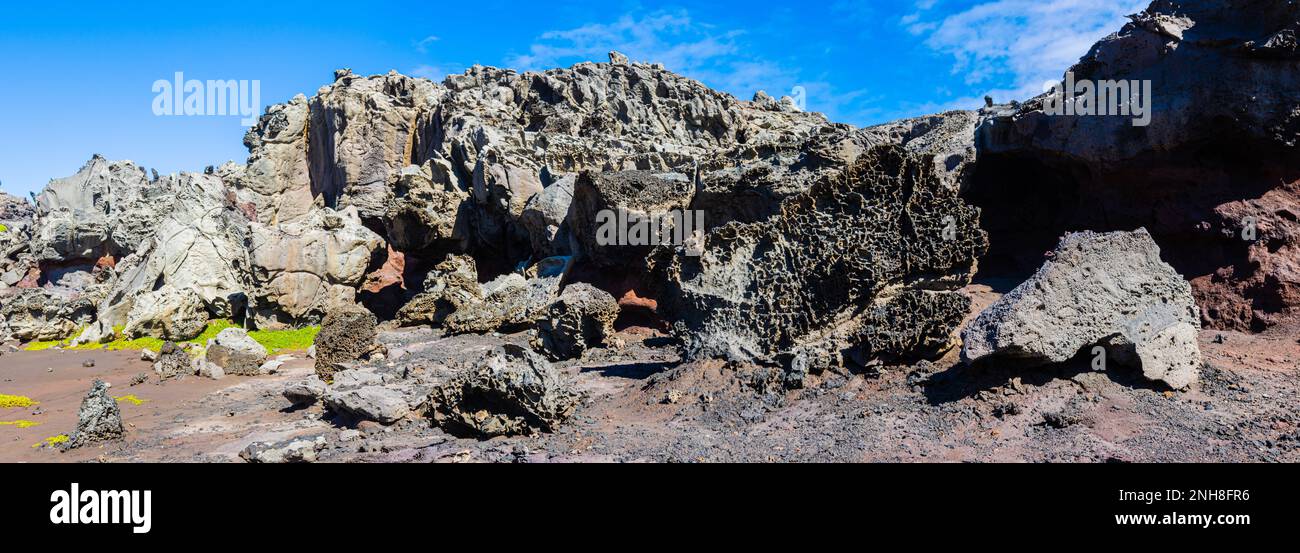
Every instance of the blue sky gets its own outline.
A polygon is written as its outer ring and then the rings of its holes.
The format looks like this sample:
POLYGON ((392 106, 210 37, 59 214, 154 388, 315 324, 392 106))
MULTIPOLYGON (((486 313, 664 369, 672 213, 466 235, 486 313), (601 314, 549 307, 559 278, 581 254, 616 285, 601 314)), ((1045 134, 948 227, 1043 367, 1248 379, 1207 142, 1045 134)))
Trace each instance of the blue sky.
POLYGON ((184 71, 185 78, 259 80, 262 106, 313 93, 342 66, 367 74, 397 71, 437 79, 477 63, 526 70, 605 60, 607 50, 618 49, 637 61, 659 61, 678 72, 747 100, 759 88, 777 97, 800 85, 807 91, 808 110, 824 112, 833 120, 861 126, 976 104, 989 92, 1002 101, 1036 95, 1045 80, 1056 78, 1094 42, 1122 26, 1124 15, 1144 8, 1145 0, 898 0, 809 2, 738 0, 663 3, 622 1, 514 2, 495 0, 448 2, 424 1, 98 3, 94 2, 13 3, 0 12, 0 48, 6 68, 0 94, 5 113, 0 119, 0 190, 21 195, 41 189, 50 178, 71 175, 95 152, 112 159, 130 159, 164 174, 246 159, 239 116, 159 117, 152 112, 154 82, 184 71))

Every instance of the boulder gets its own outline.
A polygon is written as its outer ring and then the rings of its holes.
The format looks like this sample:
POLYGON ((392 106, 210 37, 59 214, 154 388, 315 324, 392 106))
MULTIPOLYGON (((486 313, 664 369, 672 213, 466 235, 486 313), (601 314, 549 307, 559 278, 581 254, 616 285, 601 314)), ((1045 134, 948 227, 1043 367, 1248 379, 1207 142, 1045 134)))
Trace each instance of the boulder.
POLYGON ((1105 346, 1115 360, 1122 362, 1136 359, 1147 379, 1163 382, 1178 390, 1196 382, 1203 359, 1196 341, 1200 323, 1190 284, 1161 259, 1161 251, 1144 228, 1133 232, 1098 233, 1086 232, 1067 235, 1050 258, 1035 275, 984 311, 962 331, 962 356, 968 363, 995 356, 1043 364, 1064 362, 1097 345, 1105 346))
POLYGON ((570 240, 571 233, 567 222, 568 213, 573 199, 576 175, 564 175, 528 200, 520 217, 520 223, 528 235, 534 255, 545 257, 574 255, 570 240))
POLYGON ((325 318, 320 331, 315 338, 315 364, 316 374, 324 381, 331 381, 335 370, 335 364, 357 360, 381 348, 376 341, 377 318, 371 313, 361 307, 350 306, 338 308, 330 312, 325 318))
POLYGON ((198 336, 206 327, 210 317, 201 296, 191 288, 181 290, 169 285, 165 285, 156 290, 140 293, 136 295, 127 316, 127 322, 121 333, 131 337, 151 336, 178 341, 190 340, 198 336))
POLYGON ((172 342, 165 342, 161 348, 153 365, 153 369, 158 376, 160 380, 165 380, 182 377, 187 374, 192 373, 193 361, 186 351, 172 342))
POLYGON ((912 155, 898 146, 885 145, 859 157, 847 171, 814 184, 811 189, 784 201, 777 216, 755 223, 733 223, 711 230, 705 237, 701 255, 662 246, 651 259, 663 289, 658 307, 677 320, 676 331, 691 358, 718 357, 739 361, 784 361, 818 350, 817 358, 834 364, 847 357, 860 362, 933 356, 952 346, 951 334, 969 309, 969 300, 960 291, 970 280, 988 241, 978 225, 978 211, 966 204, 934 172, 933 159, 912 155))
POLYGON ((240 458, 249 463, 267 464, 276 463, 311 463, 317 460, 319 452, 326 448, 326 441, 323 435, 295 437, 275 442, 253 442, 239 453, 240 458))
POLYGON ((619 313, 619 306, 613 296, 586 283, 578 283, 566 287, 557 301, 549 308, 547 316, 537 322, 538 346, 552 358, 558 360, 580 358, 589 347, 602 347, 614 333, 614 323, 619 313))
POLYGON ((125 435, 125 429, 116 400, 108 394, 109 384, 101 380, 95 379, 91 389, 84 399, 79 409, 76 429, 69 435, 69 439, 61 446, 65 451, 107 441, 119 439, 125 435))
POLYGON ((224 374, 243 376, 257 376, 261 374, 260 368, 266 360, 269 354, 267 349, 248 335, 247 331, 237 328, 229 328, 221 331, 214 339, 209 340, 203 359, 208 363, 221 368, 224 374))
POLYGON ((570 388, 544 358, 528 349, 514 345, 503 345, 485 354, 473 368, 434 388, 429 397, 431 415, 437 425, 452 433, 463 433, 486 439, 497 436, 526 435, 542 432, 553 432, 573 414, 581 400, 581 395, 570 388))
POLYGON ((412 326, 422 324, 441 325, 449 315, 472 304, 478 303, 483 300, 482 288, 479 283, 474 259, 468 256, 450 255, 425 277, 423 292, 417 295, 398 310, 397 319, 405 326, 412 326))
POLYGON ((412 410, 401 392, 381 386, 364 386, 359 388, 348 390, 330 390, 324 397, 324 402, 327 407, 337 413, 345 414, 359 420, 371 420, 388 426, 404 418, 412 410))
POLYGON ((310 405, 316 402, 325 395, 326 389, 326 384, 318 376, 313 374, 305 379, 290 384, 283 390, 282 395, 295 406, 303 406, 310 405))

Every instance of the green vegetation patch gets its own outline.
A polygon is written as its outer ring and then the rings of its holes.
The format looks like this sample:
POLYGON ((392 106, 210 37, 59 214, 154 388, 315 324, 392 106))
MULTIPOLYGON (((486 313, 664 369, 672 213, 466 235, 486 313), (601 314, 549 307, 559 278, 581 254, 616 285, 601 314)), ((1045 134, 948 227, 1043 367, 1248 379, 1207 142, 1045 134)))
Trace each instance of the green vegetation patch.
POLYGON ((15 395, 0 394, 0 408, 23 408, 30 407, 40 404, 28 397, 15 395))
POLYGON ((250 337, 265 347, 273 354, 284 351, 305 350, 312 346, 316 336, 320 332, 320 327, 314 326, 299 329, 270 331, 257 330, 248 332, 250 337))
POLYGON ((17 420, 15 421, 0 421, 0 426, 15 426, 20 429, 30 428, 31 427, 38 426, 42 423, 28 420, 17 420))

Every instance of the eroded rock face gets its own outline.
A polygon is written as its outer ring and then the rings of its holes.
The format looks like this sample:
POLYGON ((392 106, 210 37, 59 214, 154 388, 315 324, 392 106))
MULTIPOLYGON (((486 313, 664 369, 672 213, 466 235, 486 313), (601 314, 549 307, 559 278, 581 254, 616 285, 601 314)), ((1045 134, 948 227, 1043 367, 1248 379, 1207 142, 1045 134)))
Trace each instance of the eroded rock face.
POLYGON ((963 332, 963 359, 971 363, 994 355, 1047 364, 1064 362, 1095 345, 1105 346, 1117 361, 1131 361, 1135 355, 1146 377, 1181 390, 1196 381, 1203 360, 1196 340, 1199 329, 1199 317, 1190 286, 1173 268, 1161 261, 1159 248, 1144 229, 1129 233, 1077 233, 1065 237, 1048 262, 1033 276, 979 315, 963 332))
POLYGON ((555 359, 569 359, 580 358, 589 348, 603 346, 614 333, 614 323, 619 313, 619 306, 613 296, 588 284, 578 283, 565 287, 558 300, 548 309, 547 316, 537 323, 538 343, 544 352, 555 359))
POLYGON ((678 331, 690 357, 721 357, 746 361, 787 357, 810 349, 831 352, 831 360, 846 355, 861 359, 909 358, 936 354, 950 344, 949 334, 964 317, 970 301, 956 290, 970 282, 977 258, 987 248, 986 236, 978 227, 978 211, 964 203, 934 172, 933 159, 910 155, 897 146, 881 146, 861 157, 842 175, 816 183, 809 191, 784 201, 779 216, 757 223, 725 225, 708 233, 700 257, 665 248, 657 251, 655 265, 668 285, 659 307, 678 319, 678 331))
POLYGON ((36 197, 37 220, 32 249, 39 261, 95 260, 105 255, 123 256, 136 250, 155 233, 157 223, 166 215, 167 206, 171 203, 165 183, 151 181, 145 170, 129 161, 109 161, 97 154, 74 176, 51 180, 44 191, 36 197))
POLYGON ((383 239, 363 225, 356 208, 350 207, 337 212, 327 208, 312 211, 307 217, 297 222, 271 227, 255 224, 251 225, 251 246, 250 257, 256 289, 252 299, 251 311, 259 328, 272 329, 316 323, 333 307, 355 303, 357 289, 363 282, 374 257, 385 245, 383 239))
POLYGON ((1285 229, 1294 222, 1300 200, 1289 183, 1300 181, 1300 99, 1290 92, 1300 85, 1300 59, 1292 45, 1300 9, 1295 3, 1246 0, 1157 0, 1118 32, 1099 41, 1071 70, 1076 81, 1149 81, 1152 87, 1148 125, 1134 126, 1136 116, 1072 116, 1048 114, 1044 95, 1019 105, 987 109, 978 132, 980 159, 967 198, 983 209, 993 248, 982 267, 1022 278, 1037 268, 1040 253, 1051 249, 1062 234, 1073 231, 1122 231, 1147 227, 1174 268, 1192 280, 1205 326, 1256 332, 1295 317, 1300 300, 1292 291, 1297 283, 1285 229), (1252 211, 1256 227, 1269 227, 1269 238, 1253 241, 1241 239, 1252 211), (1267 197, 1284 210, 1258 211, 1235 204, 1267 197))
POLYGON ((379 347, 376 341, 376 316, 364 309, 353 305, 332 310, 325 318, 315 340, 315 365, 316 373, 322 380, 331 381, 335 370, 334 364, 357 360, 374 351, 379 347))
MULTIPOLYGON (((112 271, 116 276, 111 290, 98 307, 97 320, 77 339, 80 343, 104 341, 112 338, 114 327, 124 327, 130 322, 158 321, 167 317, 172 304, 148 297, 136 308, 138 298, 162 287, 192 291, 202 299, 206 312, 212 318, 232 318, 244 312, 251 287, 247 246, 248 220, 232 205, 225 182, 217 175, 186 173, 161 179, 174 199, 166 214, 156 226, 156 232, 135 253, 120 260, 112 271)), ((185 326, 195 323, 182 321, 171 324, 185 326)), ((166 325, 147 323, 154 328, 166 325)))
POLYGON ((431 115, 437 108, 436 99, 440 92, 430 81, 391 73, 382 76, 362 77, 345 70, 337 72, 334 84, 321 88, 310 101, 310 176, 316 193, 323 196, 325 205, 339 209, 355 207, 362 218, 378 221, 384 216, 393 195, 391 187, 401 169, 414 161, 415 138, 422 118, 431 115))
POLYGON ((50 341, 70 338, 78 329, 94 320, 97 297, 102 297, 102 293, 81 294, 70 292, 60 292, 42 289, 26 289, 0 299, 0 317, 8 327, 9 337, 24 341, 50 341))
POLYGON ((513 345, 504 345, 486 354, 474 368, 433 389, 429 397, 431 416, 438 425, 452 433, 464 433, 482 438, 552 432, 572 415, 581 400, 581 395, 570 389, 544 358, 528 349, 513 345))
POLYGON ((312 209, 318 206, 312 186, 308 165, 309 111, 307 98, 299 94, 287 103, 272 105, 246 135, 243 141, 250 152, 246 167, 232 180, 239 200, 252 207, 254 220, 264 225, 274 225, 296 221, 306 217, 312 209))
POLYGON ((93 382, 92 387, 79 408, 77 428, 69 435, 69 439, 62 447, 65 451, 124 437, 125 431, 117 401, 108 394, 109 384, 97 379, 93 382))

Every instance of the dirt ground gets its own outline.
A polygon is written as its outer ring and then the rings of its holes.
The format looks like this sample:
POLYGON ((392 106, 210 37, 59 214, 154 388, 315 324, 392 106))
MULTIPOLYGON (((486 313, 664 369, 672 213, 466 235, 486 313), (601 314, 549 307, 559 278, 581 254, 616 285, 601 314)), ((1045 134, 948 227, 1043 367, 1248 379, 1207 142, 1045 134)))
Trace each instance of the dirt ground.
MULTIPOLYGON (((708 462, 731 461, 1001 462, 1289 462, 1300 460, 1300 328, 1276 328, 1264 334, 1204 331, 1200 340, 1208 365, 1200 383, 1182 393, 1148 384, 1134 370, 1116 366, 1103 373, 1092 372, 1086 359, 1048 368, 964 367, 953 350, 944 359, 907 366, 886 366, 813 376, 803 389, 788 391, 776 382, 773 368, 728 366, 720 362, 681 364, 671 341, 659 331, 633 326, 620 332, 624 348, 597 351, 585 360, 556 365, 588 397, 572 421, 554 434, 481 441, 450 436, 419 416, 390 427, 338 420, 318 405, 294 410, 280 393, 286 384, 310 374, 312 361, 299 352, 275 375, 211 380, 195 377, 159 384, 130 385, 134 376, 150 368, 133 352, 9 352, 0 357, 0 393, 27 396, 40 403, 36 407, 0 409, 0 421, 32 420, 37 426, 0 425, 0 462, 158 461, 238 462, 240 450, 255 441, 276 441, 296 436, 323 436, 327 443, 321 462, 708 462), (123 441, 65 453, 32 445, 74 429, 79 402, 95 377, 111 382, 114 397, 130 394, 144 403, 119 400, 128 432, 123 441)), ((381 333, 390 351, 389 366, 455 369, 499 342, 526 343, 527 335, 442 337, 427 328, 381 333)), ((989 286, 969 286, 976 312, 999 297, 989 286)))

